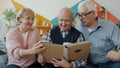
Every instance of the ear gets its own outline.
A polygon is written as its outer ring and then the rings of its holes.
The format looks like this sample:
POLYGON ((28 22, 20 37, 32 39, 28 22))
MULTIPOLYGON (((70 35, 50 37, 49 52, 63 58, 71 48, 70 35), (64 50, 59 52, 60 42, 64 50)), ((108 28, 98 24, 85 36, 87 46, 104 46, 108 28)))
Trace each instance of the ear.
POLYGON ((91 12, 96 15, 97 12, 95 11, 91 12))
POLYGON ((21 22, 21 21, 20 17, 17 17, 17 20, 20 24, 21 22))

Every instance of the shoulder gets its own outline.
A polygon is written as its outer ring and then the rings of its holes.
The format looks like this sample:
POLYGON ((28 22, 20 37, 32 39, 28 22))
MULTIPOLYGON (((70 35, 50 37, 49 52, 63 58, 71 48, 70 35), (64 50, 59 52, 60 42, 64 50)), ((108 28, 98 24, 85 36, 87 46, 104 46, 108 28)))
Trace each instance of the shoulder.
POLYGON ((50 30, 51 32, 55 32, 60 31, 60 28, 57 26, 55 27, 50 30))
POLYGON ((37 28, 35 27, 33 27, 30 29, 31 30, 29 31, 34 33, 35 32, 39 32, 37 28))
POLYGON ((116 26, 115 23, 109 20, 101 19, 100 19, 97 21, 102 22, 103 26, 107 27, 105 26, 110 27, 116 26))
POLYGON ((7 35, 14 35, 18 33, 18 28, 14 28, 10 30, 7 32, 7 35))
POLYGON ((76 26, 75 27, 78 31, 82 31, 81 30, 83 26, 82 22, 78 22, 76 26))
POLYGON ((59 30, 60 29, 57 25, 56 27, 54 27, 50 30, 59 30))
POLYGON ((113 22, 108 20, 101 19, 97 20, 101 23, 102 23, 102 30, 108 33, 109 33, 111 32, 111 34, 114 29, 117 30, 115 29, 119 30, 118 29, 117 25, 113 22))
POLYGON ((78 34, 82 34, 82 33, 73 27, 71 27, 71 32, 73 32, 78 34))

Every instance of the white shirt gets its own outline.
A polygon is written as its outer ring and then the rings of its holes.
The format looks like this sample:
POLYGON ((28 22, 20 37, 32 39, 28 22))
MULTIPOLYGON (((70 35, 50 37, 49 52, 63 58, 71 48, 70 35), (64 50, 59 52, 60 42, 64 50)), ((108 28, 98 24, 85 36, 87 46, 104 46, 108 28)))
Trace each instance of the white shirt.
POLYGON ((91 32, 95 29, 89 28, 88 27, 88 31, 91 32))
POLYGON ((22 33, 24 41, 26 41, 28 36, 28 32, 27 32, 23 34, 22 33))
POLYGON ((68 34, 67 30, 66 32, 62 32, 62 36, 64 39, 67 34, 68 34))

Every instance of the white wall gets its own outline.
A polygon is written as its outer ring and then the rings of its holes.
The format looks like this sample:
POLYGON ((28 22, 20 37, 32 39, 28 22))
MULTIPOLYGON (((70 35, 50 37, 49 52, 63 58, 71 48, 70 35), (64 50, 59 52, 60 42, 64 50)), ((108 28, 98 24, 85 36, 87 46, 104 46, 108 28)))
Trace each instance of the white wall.
MULTIPOLYGON (((14 0, 17 2, 25 6, 26 7, 28 7, 32 9, 39 14, 45 17, 50 20, 54 19, 57 15, 60 8, 65 7, 71 7, 75 5, 76 4, 82 0, 14 0)), ((95 0, 101 5, 102 5, 115 16, 119 19, 120 19, 120 0, 95 0)), ((14 8, 11 2, 11 0, 8 0, 9 2, 9 3, 6 8, 14 8)), ((0 4, 2 5, 6 1, 7 3, 7 0, 6 0, 2 1, 4 0, 0 0, 0 4)), ((1 26, 3 22, 4 24, 5 22, 5 21, 1 19, 1 16, 0 19, 0 24, 1 26)), ((2 27, 0 26, 0 34, 4 33, 3 32, 2 27)), ((3 35, 0 35, 0 40, 3 39, 3 35)), ((3 11, 1 8, 0 11, 2 10, 3 11)))
POLYGON ((43 16, 50 20, 54 19, 57 15, 60 8, 65 7, 71 7, 81 1, 82 0, 14 0, 17 2, 27 7, 31 8, 38 13, 43 16))
POLYGON ((0 15, 1 15, 5 8, 8 3, 8 0, 0 0, 0 15))

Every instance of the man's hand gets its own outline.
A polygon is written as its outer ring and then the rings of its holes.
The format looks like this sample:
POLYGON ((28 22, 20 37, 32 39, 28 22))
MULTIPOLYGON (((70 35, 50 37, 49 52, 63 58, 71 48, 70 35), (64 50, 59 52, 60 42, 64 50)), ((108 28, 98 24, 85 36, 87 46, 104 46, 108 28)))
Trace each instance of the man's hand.
POLYGON ((120 62, 120 54, 118 52, 114 51, 109 51, 107 54, 107 58, 108 58, 113 61, 115 62, 119 61, 117 62, 120 62))
POLYGON ((38 62, 42 64, 42 63, 46 62, 45 61, 42 55, 40 53, 38 56, 38 62))
POLYGON ((55 67, 59 67, 66 68, 72 68, 72 63, 70 63, 65 59, 63 58, 65 57, 61 57, 61 60, 58 60, 54 58, 53 57, 51 63, 53 63, 55 67))

